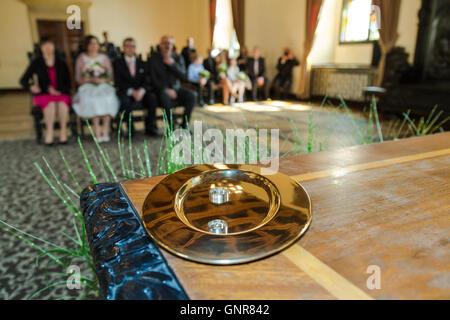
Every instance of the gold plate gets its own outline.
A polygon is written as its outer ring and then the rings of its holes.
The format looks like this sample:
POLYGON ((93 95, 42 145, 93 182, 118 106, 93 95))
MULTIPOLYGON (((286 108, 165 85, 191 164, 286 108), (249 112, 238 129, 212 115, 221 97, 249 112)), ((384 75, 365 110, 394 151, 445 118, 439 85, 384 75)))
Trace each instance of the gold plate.
POLYGON ((263 258, 282 250, 297 240, 307 229, 311 221, 311 201, 305 189, 299 184, 284 174, 278 173, 267 175, 261 174, 261 168, 256 166, 216 164, 212 165, 198 165, 181 170, 169 175, 157 184, 148 194, 143 206, 143 222, 150 236, 163 248, 180 257, 203 263, 225 265, 243 263, 263 258), (227 232, 217 235, 218 231, 227 232))

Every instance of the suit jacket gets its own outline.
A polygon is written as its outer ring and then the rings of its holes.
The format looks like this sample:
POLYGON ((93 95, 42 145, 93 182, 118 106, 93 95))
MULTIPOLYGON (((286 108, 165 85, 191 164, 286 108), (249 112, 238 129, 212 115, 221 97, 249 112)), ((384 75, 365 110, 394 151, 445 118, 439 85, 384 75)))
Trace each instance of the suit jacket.
POLYGON ((286 79, 291 79, 292 77, 292 72, 294 67, 299 65, 299 61, 294 56, 294 59, 288 60, 283 64, 281 62, 282 58, 278 59, 277 67, 278 73, 276 76, 277 78, 286 79))
POLYGON ((214 59, 210 56, 204 60, 203 63, 204 68, 210 72, 211 74, 211 79, 214 79, 216 76, 216 63, 214 59))
POLYGON ((136 72, 134 77, 132 77, 129 70, 128 65, 124 57, 120 57, 114 61, 114 82, 116 87, 118 91, 118 95, 126 95, 129 88, 136 89, 143 88, 148 90, 150 85, 146 74, 146 66, 144 62, 140 59, 136 57, 135 62, 135 68, 136 72))
POLYGON ((180 81, 186 81, 186 70, 183 57, 173 54, 171 56, 175 62, 170 66, 164 64, 162 56, 160 52, 155 52, 152 56, 149 61, 149 70, 150 74, 151 82, 154 88, 159 92, 169 88, 177 90, 181 87, 180 81))
POLYGON ((248 59, 249 59, 246 55, 245 57, 240 55, 239 56, 237 59, 238 63, 239 70, 244 72, 248 74, 248 59), (245 62, 242 62, 242 60, 245 60, 245 62))
POLYGON ((191 53, 196 53, 196 49, 195 48, 191 48, 186 46, 186 47, 183 48, 181 54, 183 56, 185 64, 186 69, 192 63, 191 58, 191 53))
POLYGON ((252 57, 248 59, 248 75, 252 80, 265 75, 265 62, 264 58, 258 58, 259 64, 259 70, 258 74, 256 74, 254 73, 254 69, 255 59, 252 57))
MULTIPOLYGON (((24 89, 29 90, 31 83, 33 79, 33 75, 36 74, 38 78, 38 84, 41 90, 41 94, 48 94, 48 88, 50 85, 50 80, 47 69, 47 66, 43 57, 39 57, 34 60, 30 64, 25 72, 20 79, 20 83, 24 89)), ((61 93, 70 95, 71 85, 71 79, 66 62, 58 57, 58 55, 55 55, 55 66, 57 86, 56 90, 60 91, 61 93)))
POLYGON ((117 54, 115 45, 113 43, 109 42, 104 42, 101 46, 105 48, 105 53, 109 58, 112 62, 113 61, 117 58, 117 54))

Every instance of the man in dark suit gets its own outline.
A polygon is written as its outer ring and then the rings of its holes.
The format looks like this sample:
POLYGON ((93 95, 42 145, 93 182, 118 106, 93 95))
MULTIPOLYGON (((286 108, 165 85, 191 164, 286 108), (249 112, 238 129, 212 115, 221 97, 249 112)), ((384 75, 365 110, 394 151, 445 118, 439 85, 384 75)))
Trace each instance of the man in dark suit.
POLYGON ((284 48, 283 56, 278 59, 277 68, 278 72, 273 81, 273 85, 275 93, 275 99, 286 99, 291 87, 294 67, 298 66, 299 62, 290 49, 291 48, 284 48))
POLYGON ((183 56, 186 70, 187 70, 189 66, 193 61, 192 59, 195 54, 197 53, 194 44, 194 40, 191 36, 187 39, 187 43, 186 47, 183 48, 181 54, 183 56))
POLYGON ((252 83, 252 97, 255 102, 257 99, 258 87, 263 87, 264 91, 264 99, 269 98, 270 82, 265 75, 265 60, 260 55, 260 51, 259 47, 255 46, 253 52, 253 57, 248 59, 248 75, 252 83))
POLYGON ((104 41, 101 45, 102 48, 104 52, 109 58, 112 63, 114 62, 114 61, 117 57, 117 53, 115 45, 111 42, 109 40, 109 33, 106 31, 103 32, 104 41))
MULTIPOLYGON (((184 106, 185 110, 183 120, 183 127, 188 128, 189 120, 197 98, 196 92, 181 86, 180 81, 186 79, 186 70, 183 58, 173 53, 173 47, 174 41, 172 37, 166 36, 162 36, 159 46, 159 51, 154 53, 150 59, 149 64, 149 70, 152 84, 156 90, 159 99, 160 105, 164 110, 168 118, 170 115, 170 109, 178 105, 184 106)), ((169 119, 169 122, 173 120, 169 119)))
POLYGON ((215 102, 214 91, 211 89, 213 88, 212 83, 216 81, 217 77, 216 67, 216 63, 214 59, 211 54, 212 49, 208 47, 207 52, 207 58, 204 59, 203 64, 204 68, 210 72, 210 79, 209 100, 209 104, 211 105, 215 104, 215 102))
POLYGON ((204 68, 210 72, 212 77, 215 76, 216 72, 216 63, 214 59, 211 54, 212 49, 208 47, 207 52, 207 57, 204 59, 203 64, 204 68))
MULTIPOLYGON (((114 78, 122 108, 125 112, 124 117, 124 121, 128 124, 129 115, 132 110, 135 103, 140 102, 147 111, 147 115, 145 123, 146 133, 153 136, 157 134, 155 119, 155 115, 157 104, 157 98, 155 94, 150 91, 150 87, 146 75, 145 65, 143 61, 136 57, 135 52, 136 45, 133 38, 126 38, 123 43, 124 56, 115 60, 114 65, 114 78)), ((134 125, 130 129, 133 135, 134 131, 134 125)))

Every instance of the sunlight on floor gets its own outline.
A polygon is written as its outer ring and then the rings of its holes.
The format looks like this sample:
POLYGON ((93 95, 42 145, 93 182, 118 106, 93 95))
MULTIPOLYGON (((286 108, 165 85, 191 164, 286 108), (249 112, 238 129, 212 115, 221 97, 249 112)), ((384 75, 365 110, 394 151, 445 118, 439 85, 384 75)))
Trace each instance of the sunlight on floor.
POLYGON ((260 112, 274 112, 281 111, 282 109, 278 107, 265 104, 257 104, 241 103, 237 103, 232 106, 243 109, 247 111, 260 112))
POLYGON ((204 107, 208 111, 221 113, 222 112, 240 112, 240 108, 241 109, 252 112, 277 112, 285 110, 300 111, 308 111, 312 109, 311 106, 305 104, 297 103, 275 100, 267 100, 269 101, 236 103, 231 106, 226 106, 222 104, 209 105, 204 107))
POLYGON ((216 104, 214 105, 208 105, 203 108, 208 111, 220 113, 225 112, 240 112, 242 111, 233 106, 227 106, 220 104, 216 104))

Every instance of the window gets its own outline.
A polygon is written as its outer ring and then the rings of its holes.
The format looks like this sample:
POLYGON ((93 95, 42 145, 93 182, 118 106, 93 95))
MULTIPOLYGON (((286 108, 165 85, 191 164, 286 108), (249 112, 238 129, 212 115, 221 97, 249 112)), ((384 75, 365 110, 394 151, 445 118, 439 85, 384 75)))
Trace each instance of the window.
POLYGON ((218 54, 221 50, 228 50, 230 58, 236 56, 239 52, 240 47, 237 38, 233 22, 232 9, 231 4, 231 0, 216 0, 216 13, 214 30, 213 41, 213 48, 212 55, 214 56, 218 54))
POLYGON ((340 43, 357 43, 375 41, 379 39, 378 25, 379 25, 378 17, 379 10, 376 10, 376 6, 372 6, 372 0, 344 0, 342 10, 341 16, 340 39, 340 43))

